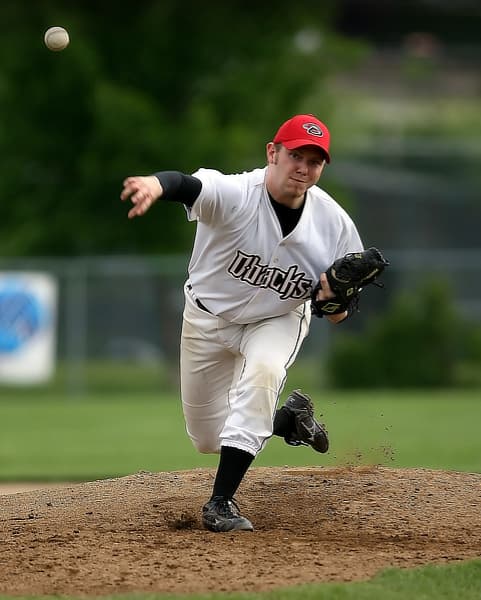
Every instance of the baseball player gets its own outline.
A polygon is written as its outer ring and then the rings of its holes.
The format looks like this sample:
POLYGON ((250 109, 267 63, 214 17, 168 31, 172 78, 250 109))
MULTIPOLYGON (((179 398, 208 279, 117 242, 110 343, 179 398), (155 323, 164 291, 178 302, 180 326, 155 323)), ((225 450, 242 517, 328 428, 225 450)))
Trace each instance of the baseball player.
MULTIPOLYGON (((311 291, 318 285, 316 300, 327 301, 334 296, 324 273, 333 261, 346 253, 362 251, 363 246, 353 221, 334 199, 316 185, 326 164, 330 162, 329 148, 330 134, 325 124, 311 114, 294 116, 281 125, 273 139, 266 146, 267 166, 239 174, 224 174, 215 170, 202 168, 190 175, 175 171, 162 171, 149 176, 130 176, 124 180, 120 199, 131 201, 128 218, 143 216, 157 200, 174 201, 184 204, 188 220, 196 222, 196 234, 184 289, 185 298, 180 351, 182 404, 188 435, 199 452, 221 454, 211 496, 202 511, 203 524, 210 531, 253 530, 252 522, 240 514, 234 495, 253 460, 273 434, 283 437, 291 445, 309 445, 320 453, 328 450, 327 432, 314 417, 313 405, 309 397, 298 390, 289 395, 284 406, 278 408, 279 397, 284 387, 288 368, 292 365, 309 330, 311 291)), ((347 309, 324 315, 334 324, 348 317, 347 309)))

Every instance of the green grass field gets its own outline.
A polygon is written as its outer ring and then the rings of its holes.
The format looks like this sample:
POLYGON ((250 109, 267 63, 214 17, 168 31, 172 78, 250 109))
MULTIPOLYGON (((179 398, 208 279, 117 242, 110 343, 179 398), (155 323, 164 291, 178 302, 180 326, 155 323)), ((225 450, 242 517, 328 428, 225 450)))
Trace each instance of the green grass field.
MULTIPOLYGON (((9 393, 2 390, 0 404, 0 481, 84 481, 126 475, 142 470, 165 471, 217 465, 217 457, 197 454, 186 436, 178 395, 171 393, 95 393, 85 397, 74 397, 51 391, 9 393)), ((481 402, 479 390, 447 391, 384 391, 348 393, 325 391, 313 395, 317 413, 322 413, 330 433, 331 449, 327 455, 318 455, 308 448, 293 448, 274 437, 255 461, 254 466, 339 465, 379 464, 400 467, 416 467, 481 472, 481 437, 478 432, 481 419, 481 402)), ((390 600, 412 599, 417 600, 481 600, 481 560, 407 570, 390 569, 366 582, 304 586, 262 594, 221 594, 182 597, 194 600, 390 600)), ((167 600, 181 597, 150 594, 137 594, 128 596, 107 597, 118 600, 167 600)))
MULTIPOLYGON (((479 600, 481 596, 481 560, 474 560, 455 565, 440 566, 436 565, 413 569, 388 569, 380 573, 369 581, 350 583, 328 583, 320 585, 309 585, 263 593, 238 593, 230 594, 186 595, 135 594, 112 596, 102 596, 102 600, 304 600, 479 600)), ((15 596, 15 600, 31 600, 31 597, 15 596)), ((0 595, 0 600, 13 600, 13 597, 0 595)), ((53 596, 43 596, 44 600, 53 596)))
MULTIPOLYGON (((0 481, 59 480, 83 481, 130 474, 140 470, 155 471, 177 470, 216 465, 217 456, 197 454, 185 432, 180 403, 177 396, 165 394, 122 395, 108 394, 91 395, 85 398, 67 399, 58 393, 10 397, 6 393, 0 403, 0 481)), ((278 438, 272 438, 253 466, 343 465, 380 464, 399 467, 419 467, 477 472, 481 472, 481 437, 478 432, 481 419, 481 401, 478 390, 467 391, 401 392, 385 391, 349 393, 325 392, 315 395, 316 411, 328 425, 332 448, 327 455, 320 455, 305 447, 292 448, 278 438)))

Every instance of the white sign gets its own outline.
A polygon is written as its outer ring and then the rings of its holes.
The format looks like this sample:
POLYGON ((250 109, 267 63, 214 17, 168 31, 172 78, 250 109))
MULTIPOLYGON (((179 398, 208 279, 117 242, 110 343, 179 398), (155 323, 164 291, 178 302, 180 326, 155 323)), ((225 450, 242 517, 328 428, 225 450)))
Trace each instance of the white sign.
POLYGON ((55 368, 57 300, 57 282, 51 275, 32 272, 0 272, 0 383, 31 385, 48 381, 53 375, 55 368))

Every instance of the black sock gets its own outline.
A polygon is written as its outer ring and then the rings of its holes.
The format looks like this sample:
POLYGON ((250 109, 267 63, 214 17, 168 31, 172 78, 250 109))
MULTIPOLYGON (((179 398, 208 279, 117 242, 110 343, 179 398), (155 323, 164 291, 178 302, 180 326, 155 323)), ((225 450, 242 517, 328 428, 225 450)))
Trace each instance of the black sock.
POLYGON ((291 432, 295 430, 295 418, 292 412, 284 406, 276 411, 274 418, 273 434, 282 437, 286 438, 291 432))
POLYGON ((212 497, 217 496, 222 496, 228 498, 232 498, 237 490, 243 478, 254 458, 252 454, 236 448, 222 445, 221 449, 219 465, 217 471, 213 489, 212 497))

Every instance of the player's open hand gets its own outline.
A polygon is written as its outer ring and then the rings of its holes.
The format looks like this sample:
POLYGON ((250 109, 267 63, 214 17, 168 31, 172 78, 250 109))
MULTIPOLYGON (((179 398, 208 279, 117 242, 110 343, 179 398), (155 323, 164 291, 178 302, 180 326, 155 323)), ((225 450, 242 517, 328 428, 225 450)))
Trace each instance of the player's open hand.
POLYGON ((122 201, 130 200, 134 206, 129 210, 128 215, 129 219, 145 214, 155 202, 163 193, 162 187, 157 177, 153 176, 132 176, 125 179, 123 183, 123 188, 120 197, 122 201))

